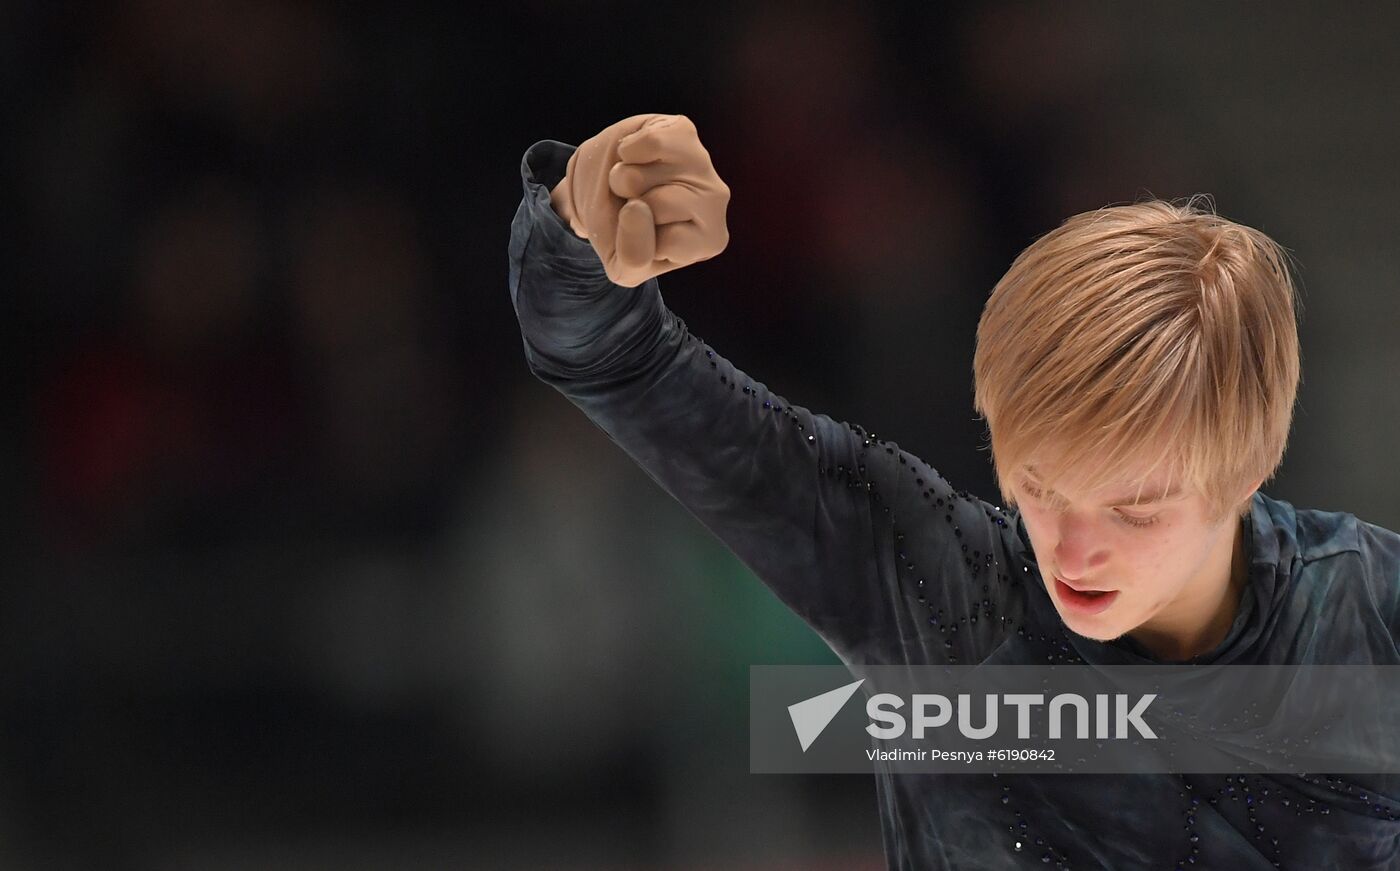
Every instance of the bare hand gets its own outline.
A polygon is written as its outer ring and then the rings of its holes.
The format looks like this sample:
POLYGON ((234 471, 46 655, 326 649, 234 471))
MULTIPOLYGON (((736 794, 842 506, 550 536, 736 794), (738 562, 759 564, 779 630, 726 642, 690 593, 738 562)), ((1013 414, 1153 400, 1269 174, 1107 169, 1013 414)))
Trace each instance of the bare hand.
POLYGON ((717 174, 692 122, 684 115, 645 114, 623 119, 582 144, 569 160, 565 176, 551 192, 552 206, 578 236, 590 240, 612 283, 632 288, 655 276, 718 255, 727 245, 728 233, 725 221, 730 190, 717 174))

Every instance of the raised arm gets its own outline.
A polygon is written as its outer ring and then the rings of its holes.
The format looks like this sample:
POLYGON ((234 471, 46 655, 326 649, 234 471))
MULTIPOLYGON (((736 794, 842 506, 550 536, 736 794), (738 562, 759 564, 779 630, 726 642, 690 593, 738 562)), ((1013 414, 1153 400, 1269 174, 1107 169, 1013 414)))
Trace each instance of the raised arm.
MULTIPOLYGON (((648 171, 635 173, 616 155, 617 141, 641 129, 623 148, 647 135, 643 122, 626 133, 613 128, 578 149, 547 140, 529 148, 521 165, 525 196, 513 222, 510 246, 510 287, 531 372, 564 394, 722 541, 849 663, 980 661, 1008 631, 1004 616, 1016 608, 1012 570, 1019 572, 1019 542, 1008 516, 952 488, 922 461, 859 428, 797 406, 738 369, 691 332, 662 300, 654 275, 718 253, 727 240, 704 222, 724 219, 723 205, 702 202, 707 164, 667 166, 664 142, 631 153, 652 158, 648 171), (632 199, 617 196, 613 185, 622 186, 632 199)), ((653 126, 693 136, 694 127, 687 121, 653 126)))

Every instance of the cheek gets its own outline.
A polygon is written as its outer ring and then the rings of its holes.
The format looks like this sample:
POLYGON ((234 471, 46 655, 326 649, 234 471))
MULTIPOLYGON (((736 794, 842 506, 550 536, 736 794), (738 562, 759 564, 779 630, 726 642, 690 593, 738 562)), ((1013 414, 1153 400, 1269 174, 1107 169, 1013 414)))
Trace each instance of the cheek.
POLYGON ((1136 562, 1141 565, 1166 567, 1178 552, 1177 537, 1169 526, 1159 529, 1154 529, 1145 534, 1140 535, 1130 548, 1136 562))
POLYGON ((1042 513, 1037 510, 1027 507, 1022 507, 1021 516, 1034 549, 1038 553, 1042 553, 1043 549, 1053 546, 1048 536, 1049 528, 1043 521, 1042 513))
POLYGON ((1124 546, 1120 552, 1130 560, 1139 583, 1149 592, 1155 592, 1168 598, 1174 595, 1190 576, 1193 566, 1199 562, 1199 555, 1191 547, 1192 543, 1179 526, 1165 520, 1159 527, 1148 534, 1138 536, 1138 540, 1124 546))
POLYGON ((1028 528, 1034 527, 1038 530, 1043 529, 1045 520, 1051 515, 1049 511, 1033 500, 1018 501, 1018 507, 1028 528))

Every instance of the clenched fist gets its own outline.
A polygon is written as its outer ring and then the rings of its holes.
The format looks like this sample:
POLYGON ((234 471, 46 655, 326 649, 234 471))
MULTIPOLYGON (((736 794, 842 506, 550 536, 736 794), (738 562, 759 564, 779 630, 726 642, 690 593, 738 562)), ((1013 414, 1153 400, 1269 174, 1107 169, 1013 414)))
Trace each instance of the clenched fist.
POLYGON ((599 256, 611 282, 632 288, 655 276, 718 255, 729 242, 725 219, 731 191, 717 174, 692 122, 683 115, 644 114, 623 119, 582 144, 570 158, 564 178, 551 190, 551 204, 577 235, 590 241, 599 256))

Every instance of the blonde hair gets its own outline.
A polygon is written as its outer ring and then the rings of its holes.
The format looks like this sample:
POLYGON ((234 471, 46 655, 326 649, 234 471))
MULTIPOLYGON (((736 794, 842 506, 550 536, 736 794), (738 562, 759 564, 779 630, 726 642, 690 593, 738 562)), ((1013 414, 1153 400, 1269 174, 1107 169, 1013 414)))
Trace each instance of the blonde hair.
POLYGON ((1125 469, 1166 468, 1173 481, 1204 494, 1213 520, 1249 506, 1235 501, 1252 485, 1272 477, 1284 455, 1299 380, 1298 297, 1284 249, 1260 231, 1220 218, 1208 197, 1197 196, 1182 205, 1159 200, 1112 206, 1071 217, 1023 251, 994 289, 980 318, 974 363, 975 407, 987 422, 993 461, 1004 500, 1012 505, 1011 475, 1035 456, 1038 478, 1068 479, 1089 490, 1117 482, 1125 469))

